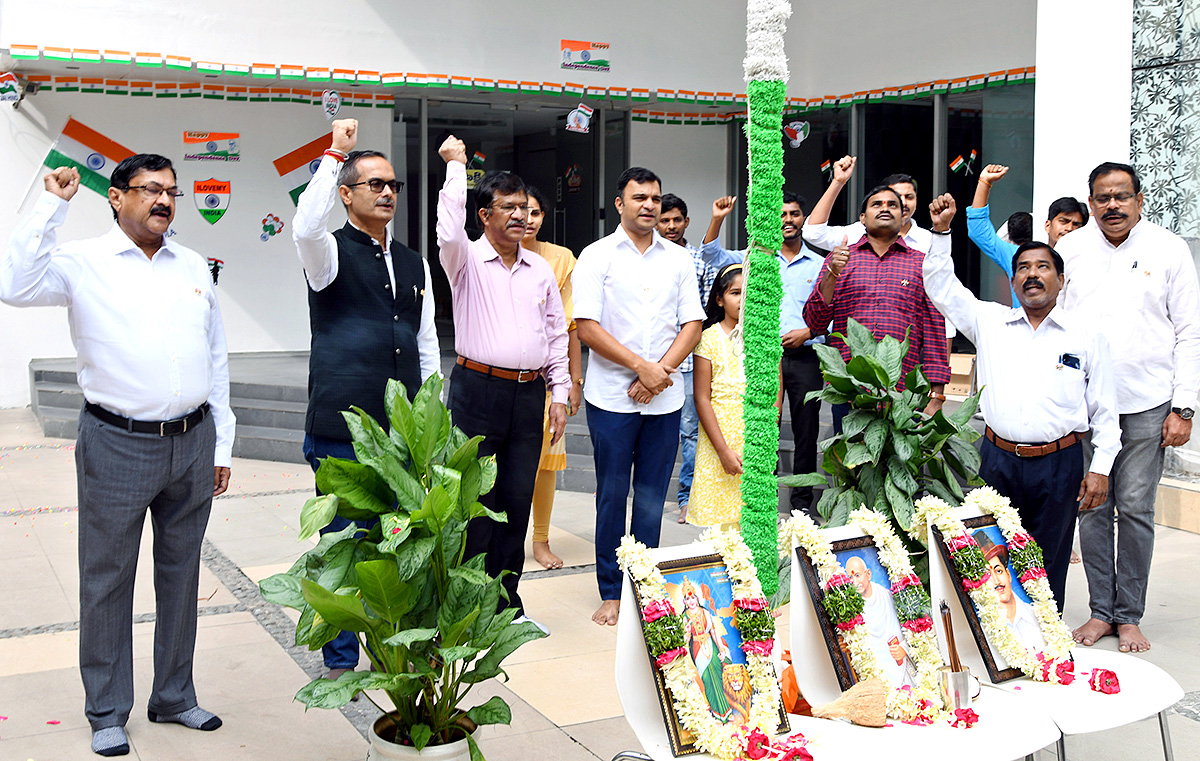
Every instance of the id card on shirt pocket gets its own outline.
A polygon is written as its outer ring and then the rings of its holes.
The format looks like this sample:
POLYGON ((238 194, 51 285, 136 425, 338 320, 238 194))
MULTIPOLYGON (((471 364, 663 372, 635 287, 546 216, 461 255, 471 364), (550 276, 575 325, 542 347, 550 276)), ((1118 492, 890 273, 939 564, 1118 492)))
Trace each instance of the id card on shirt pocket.
POLYGON ((1056 404, 1068 410, 1072 410, 1082 403, 1085 389, 1085 375, 1082 368, 1082 358, 1080 354, 1071 352, 1063 352, 1057 359, 1052 387, 1052 398, 1056 404))

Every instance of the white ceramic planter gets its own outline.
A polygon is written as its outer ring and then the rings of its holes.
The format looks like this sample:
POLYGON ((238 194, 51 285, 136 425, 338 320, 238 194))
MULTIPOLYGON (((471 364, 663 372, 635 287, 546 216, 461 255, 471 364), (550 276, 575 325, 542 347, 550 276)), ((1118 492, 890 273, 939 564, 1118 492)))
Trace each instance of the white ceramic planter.
POLYGON ((470 761, 469 743, 465 738, 446 745, 430 745, 419 751, 412 747, 395 743, 382 739, 379 735, 380 728, 390 726, 391 722, 387 716, 381 716, 374 724, 370 739, 371 743, 367 759, 371 761, 470 761))

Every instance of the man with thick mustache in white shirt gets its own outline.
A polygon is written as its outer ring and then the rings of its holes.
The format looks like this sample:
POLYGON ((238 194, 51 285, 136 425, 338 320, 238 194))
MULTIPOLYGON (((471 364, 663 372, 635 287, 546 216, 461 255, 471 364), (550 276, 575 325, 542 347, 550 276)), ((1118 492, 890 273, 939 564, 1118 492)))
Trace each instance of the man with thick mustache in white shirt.
POLYGON ((0 300, 15 306, 67 306, 85 407, 81 414, 75 455, 77 468, 80 588, 80 669, 85 691, 85 712, 93 731, 92 750, 104 757, 129 754, 125 728, 134 700, 132 641, 134 577, 142 529, 148 509, 152 525, 156 603, 153 683, 148 703, 148 719, 210 732, 221 726, 221 719, 197 706, 192 667, 196 632, 200 550, 213 499, 228 489, 235 420, 229 406, 228 359, 220 311, 205 257, 166 238, 180 191, 169 158, 139 153, 124 160, 113 170, 107 194, 116 223, 104 236, 57 245, 57 231, 81 182, 80 169, 62 166, 45 176, 45 193, 17 228, 0 268, 0 300))
POLYGON ((1136 170, 1127 164, 1104 162, 1089 174, 1089 203, 1095 223, 1060 239, 1059 247, 1066 264, 1066 283, 1059 302, 1096 326, 1111 343, 1122 446, 1113 467, 1108 501, 1080 518, 1081 549, 1089 586, 1091 618, 1073 632, 1076 641, 1088 647, 1104 636, 1117 634, 1121 652, 1145 652, 1151 644, 1140 629, 1153 550, 1155 497, 1167 446, 1183 446, 1190 438, 1193 414, 1200 388, 1200 287, 1190 249, 1184 239, 1141 217, 1144 198, 1136 170))

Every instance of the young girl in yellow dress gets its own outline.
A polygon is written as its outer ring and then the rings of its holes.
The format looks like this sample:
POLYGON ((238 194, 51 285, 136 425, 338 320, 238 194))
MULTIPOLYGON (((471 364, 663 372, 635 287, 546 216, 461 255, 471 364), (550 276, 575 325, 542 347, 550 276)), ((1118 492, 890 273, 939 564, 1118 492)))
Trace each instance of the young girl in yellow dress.
POLYGON ((706 309, 707 314, 701 339, 694 352, 694 391, 696 408, 700 423, 700 434, 696 454, 695 473, 687 518, 688 523, 699 526, 736 525, 740 520, 743 435, 742 401, 745 390, 742 349, 731 341, 730 335, 738 324, 743 292, 742 264, 736 263, 722 268, 717 275, 706 309))

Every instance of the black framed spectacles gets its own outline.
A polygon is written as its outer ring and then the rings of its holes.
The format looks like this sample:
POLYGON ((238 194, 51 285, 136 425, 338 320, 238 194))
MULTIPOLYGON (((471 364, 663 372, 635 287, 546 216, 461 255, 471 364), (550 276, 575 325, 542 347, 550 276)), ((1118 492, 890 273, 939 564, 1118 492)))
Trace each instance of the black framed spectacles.
POLYGON ((156 199, 164 192, 173 198, 183 197, 184 193, 176 186, 165 188, 157 184, 147 184, 149 185, 127 186, 125 190, 137 190, 141 192, 143 196, 149 199, 156 199))
POLYGON ((404 188, 404 182, 395 180, 390 180, 386 181, 376 178, 365 181, 346 184, 346 187, 352 188, 364 185, 368 186, 370 191, 377 194, 382 193, 385 187, 390 188, 394 194, 398 194, 404 188))

